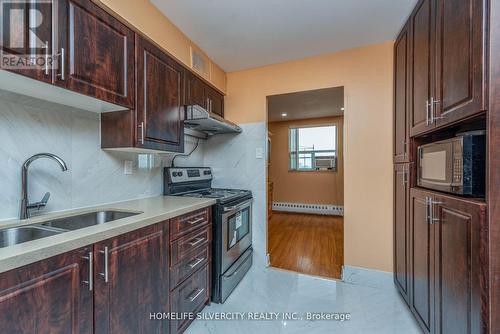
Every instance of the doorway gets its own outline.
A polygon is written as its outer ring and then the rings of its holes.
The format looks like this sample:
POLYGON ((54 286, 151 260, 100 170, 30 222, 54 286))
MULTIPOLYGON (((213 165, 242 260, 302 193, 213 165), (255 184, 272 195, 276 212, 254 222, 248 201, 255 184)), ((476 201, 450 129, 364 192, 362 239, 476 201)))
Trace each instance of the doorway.
POLYGON ((268 122, 268 162, 267 166, 268 216, 268 250, 270 266, 301 273, 329 278, 340 279, 344 260, 344 227, 343 214, 344 190, 344 87, 331 88, 267 96, 268 122))

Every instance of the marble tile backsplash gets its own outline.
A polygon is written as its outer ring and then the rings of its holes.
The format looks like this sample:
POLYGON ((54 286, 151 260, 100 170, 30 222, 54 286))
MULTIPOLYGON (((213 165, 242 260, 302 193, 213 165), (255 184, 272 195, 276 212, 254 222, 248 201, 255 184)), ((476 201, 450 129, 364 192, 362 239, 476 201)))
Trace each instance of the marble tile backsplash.
POLYGON ((244 131, 238 135, 234 135, 228 134, 215 136, 206 141, 204 149, 204 161, 206 166, 212 167, 214 179, 214 187, 222 187, 248 189, 252 191, 254 199, 253 210, 253 245, 255 253, 254 260, 260 264, 265 264, 266 260, 266 237, 267 233, 266 222, 266 163, 265 154, 267 135, 267 128, 265 122, 240 125, 244 131), (256 150, 263 150, 264 154, 262 158, 256 158, 256 150))
MULTIPOLYGON (((104 151, 100 149, 100 127, 99 114, 75 109, 60 105, 0 92, 0 204, 0 220, 18 217, 21 187, 21 165, 27 158, 36 153, 49 152, 59 156, 67 163, 69 170, 63 173, 54 161, 39 159, 31 165, 29 175, 29 192, 31 201, 39 201, 47 191, 51 193, 50 201, 44 212, 57 211, 99 204, 159 195, 163 193, 162 167, 170 164, 173 155, 143 155, 104 151), (133 175, 124 175, 124 160, 133 161, 133 175)), ((175 161, 177 166, 203 165, 203 141, 190 158, 179 158, 175 161)), ((186 137, 186 151, 190 151, 195 143, 193 138, 186 137)))

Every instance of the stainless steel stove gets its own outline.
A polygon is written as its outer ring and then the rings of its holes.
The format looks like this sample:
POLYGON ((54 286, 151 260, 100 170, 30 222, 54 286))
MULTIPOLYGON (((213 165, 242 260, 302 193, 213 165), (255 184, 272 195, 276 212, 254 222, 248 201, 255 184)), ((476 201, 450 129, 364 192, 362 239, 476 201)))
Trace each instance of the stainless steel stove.
POLYGON ((213 173, 210 168, 164 168, 164 195, 203 198, 216 198, 216 204, 213 208, 212 216, 213 224, 212 301, 218 303, 223 303, 243 278, 252 265, 252 192, 247 190, 211 188, 213 173))

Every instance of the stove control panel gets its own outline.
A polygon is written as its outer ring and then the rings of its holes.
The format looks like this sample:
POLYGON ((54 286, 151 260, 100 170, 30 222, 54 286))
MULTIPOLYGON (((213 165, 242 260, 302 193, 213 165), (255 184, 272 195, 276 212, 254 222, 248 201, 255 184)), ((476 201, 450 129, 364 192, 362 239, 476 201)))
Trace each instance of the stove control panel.
POLYGON ((212 173, 211 168, 205 167, 201 168, 168 168, 167 173, 169 177, 169 181, 172 183, 195 182, 196 181, 207 181, 212 179, 212 173))

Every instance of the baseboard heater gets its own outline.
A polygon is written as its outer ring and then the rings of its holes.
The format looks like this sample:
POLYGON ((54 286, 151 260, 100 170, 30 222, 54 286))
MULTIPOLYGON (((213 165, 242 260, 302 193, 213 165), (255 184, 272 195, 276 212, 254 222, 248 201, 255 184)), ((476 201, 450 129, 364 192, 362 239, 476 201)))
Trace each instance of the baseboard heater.
POLYGON ((330 215, 343 216, 344 212, 344 207, 337 205, 313 204, 294 203, 278 202, 273 202, 272 206, 272 210, 275 211, 287 212, 302 213, 316 214, 323 215, 330 215))

